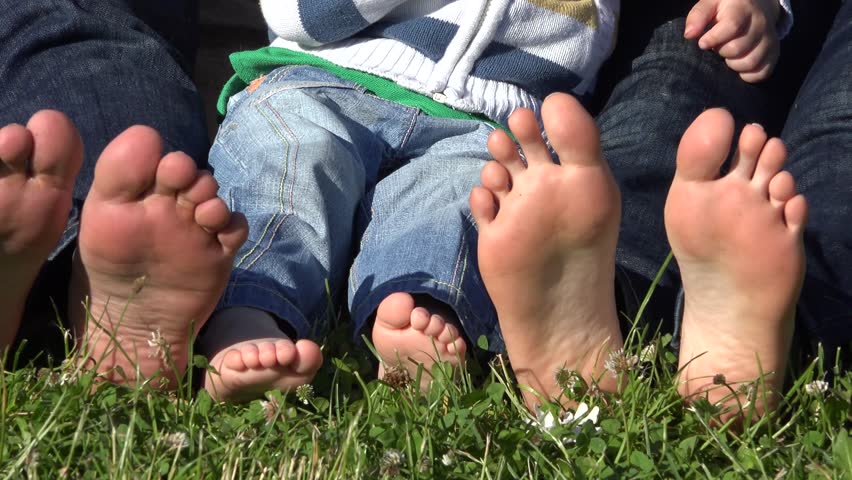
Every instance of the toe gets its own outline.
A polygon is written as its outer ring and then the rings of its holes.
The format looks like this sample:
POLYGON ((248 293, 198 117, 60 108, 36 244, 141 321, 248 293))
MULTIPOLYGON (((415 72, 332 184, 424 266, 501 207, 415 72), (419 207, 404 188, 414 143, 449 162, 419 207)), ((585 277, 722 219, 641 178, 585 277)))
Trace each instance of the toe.
POLYGON ((231 213, 224 201, 219 198, 215 198, 206 201, 197 206, 195 210, 195 219, 196 223, 209 232, 217 232, 223 229, 230 223, 231 217, 231 213))
POLYGON ((762 190, 767 189, 772 178, 782 169, 787 157, 786 147, 780 139, 774 138, 767 142, 759 158, 752 181, 755 186, 762 190))
POLYGON ((402 292, 397 292, 387 296, 378 306, 376 316, 376 324, 391 329, 400 329, 408 327, 411 321, 411 314, 415 307, 414 299, 410 294, 402 292))
POLYGON ((807 221, 808 207, 805 197, 800 194, 794 197, 787 202, 784 209, 784 215, 787 226, 796 234, 801 234, 807 221))
POLYGON ((445 344, 451 344, 455 339, 459 338, 459 331, 455 326, 450 323, 446 323, 444 328, 437 337, 438 341, 445 344))
POLYGON ((740 136, 738 146, 733 158, 731 173, 745 179, 751 179, 753 174, 761 152, 767 140, 767 136, 764 130, 760 125, 755 124, 751 124, 744 127, 740 136))
MULTIPOLYGON (((237 349, 231 349, 225 353, 225 355, 223 359, 222 366, 228 369, 240 372, 247 370, 247 367, 243 359, 243 356, 241 351, 237 349)), ((213 366, 218 368, 217 364, 213 366)))
POLYGON ((497 214, 497 207, 496 200, 493 193, 484 187, 476 186, 471 191, 469 198, 470 210, 476 224, 479 229, 486 228, 495 218, 497 214))
POLYGON ((263 341, 258 343, 258 360, 261 367, 266 368, 272 368, 278 366, 277 351, 275 343, 272 341, 263 341))
POLYGON ((296 358, 292 365, 294 372, 300 375, 308 375, 312 376, 322 366, 323 360, 321 350, 317 344, 308 340, 300 340, 295 344, 296 354, 296 358))
POLYGON ((234 255, 247 239, 248 235, 248 223, 246 217, 241 213, 232 211, 228 225, 220 230, 217 235, 217 239, 222 246, 223 250, 226 255, 234 255))
POLYGON ((597 127, 594 120, 580 103, 571 95, 559 93, 548 96, 545 100, 542 107, 542 118, 548 138, 562 164, 596 165, 601 162, 600 139, 597 127))
POLYGON ((517 145, 504 130, 496 129, 489 137, 487 144, 487 148, 495 160, 509 171, 513 175, 521 172, 526 168, 520 156, 517 145))
POLYGON ((515 136, 517 138, 528 166, 546 163, 554 163, 549 150, 542 136, 540 128, 534 113, 528 109, 523 108, 515 111, 510 117, 508 122, 511 130, 515 136))
POLYGON ((137 199, 154 185, 157 169, 161 158, 162 148, 162 139, 155 130, 144 126, 134 126, 127 129, 107 145, 97 162, 92 190, 90 194, 105 199, 113 199, 121 201, 129 201, 137 199))
POLYGON ((446 323, 442 316, 436 314, 432 314, 429 318, 429 322, 427 326, 423 331, 424 334, 430 337, 437 338, 441 333, 444 330, 446 323))
POLYGON ((701 181, 711 180, 718 177, 720 168, 728 156, 734 131, 734 123, 730 113, 722 109, 710 109, 701 114, 690 126, 683 135, 678 148, 676 177, 688 181, 701 181))
POLYGON ((256 344, 252 343, 247 343, 240 346, 239 350, 242 356, 242 360, 246 368, 251 369, 256 369, 260 367, 259 354, 259 350, 256 344))
POLYGON ((495 161, 489 161, 483 168, 480 175, 483 188, 490 190, 499 200, 509 192, 510 188, 511 177, 508 169, 500 163, 495 161))
POLYGON ((427 328, 430 322, 430 315, 429 311, 425 308, 421 307, 416 307, 411 313, 410 319, 411 327, 416 330, 422 332, 427 328))
POLYGON ((295 344, 288 339, 277 340, 275 344, 277 361, 280 366, 288 366, 296 359, 296 351, 295 344))
POLYGON ((50 110, 44 110, 36 113, 29 121, 27 127, 32 133, 33 141, 32 162, 31 167, 33 174, 43 181, 47 181, 60 188, 68 188, 73 185, 77 173, 82 163, 83 153, 83 143, 76 128, 67 116, 59 112, 50 110))
POLYGON ((219 185, 211 173, 205 170, 200 170, 192 185, 178 194, 178 202, 189 205, 194 209, 195 206, 216 197, 219 189, 219 185))
POLYGON ((782 206, 796 195, 796 187, 794 178, 789 172, 781 171, 770 180, 769 187, 769 194, 770 200, 775 207, 780 207, 782 206))
POLYGON ((466 351, 466 343, 462 338, 458 338, 447 345, 447 350, 450 354, 455 355, 459 357, 464 358, 466 351))
POLYGON ((21 125, 11 124, 0 129, 0 175, 15 173, 19 174, 26 172, 31 155, 33 151, 33 137, 31 132, 21 125))
POLYGON ((156 194, 168 196, 174 196, 180 191, 190 187, 197 178, 197 169, 193 160, 188 156, 182 152, 172 152, 161 159, 157 168, 155 181, 154 192, 156 194))

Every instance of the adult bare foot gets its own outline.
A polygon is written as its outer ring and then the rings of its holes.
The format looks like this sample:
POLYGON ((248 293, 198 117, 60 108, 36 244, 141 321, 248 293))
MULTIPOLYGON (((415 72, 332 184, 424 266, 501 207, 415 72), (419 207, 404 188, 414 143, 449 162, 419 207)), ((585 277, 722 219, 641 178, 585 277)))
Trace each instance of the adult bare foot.
POLYGON ((71 204, 75 176, 81 166, 83 149, 77 130, 65 115, 54 111, 41 111, 32 116, 26 127, 13 124, 0 128, 0 269, 3 273, 0 279, 0 354, 14 339, 20 324, 27 295, 43 263, 57 243, 67 222, 71 204))
POLYGON ((449 320, 455 314, 448 307, 432 299, 421 296, 415 297, 407 293, 399 292, 390 295, 383 300, 377 309, 376 317, 372 332, 372 341, 381 359, 378 376, 384 379, 388 368, 403 367, 414 379, 420 364, 424 365, 421 380, 421 389, 427 389, 431 381, 431 372, 436 361, 458 365, 464 360, 467 347, 458 330, 449 320))
POLYGON ((190 340, 211 314, 226 284, 235 252, 247 236, 247 225, 242 215, 231 213, 223 201, 216 196, 218 185, 209 173, 200 173, 191 158, 177 151, 161 158, 162 144, 160 136, 151 128, 136 126, 128 129, 109 144, 98 161, 93 184, 84 205, 77 253, 72 271, 70 314, 84 361, 106 379, 116 383, 140 384, 151 379, 154 387, 174 387, 187 366, 190 340), (87 303, 88 316, 80 304, 87 303))
MULTIPOLYGON (((527 162, 525 167, 514 143, 504 132, 497 130, 489 140, 489 149, 497 162, 489 162, 482 172, 482 185, 471 192, 471 209, 479 230, 479 267, 487 289, 495 305, 510 361, 519 382, 550 399, 558 399, 562 393, 555 379, 556 372, 563 368, 576 371, 588 382, 595 381, 604 390, 617 391, 619 381, 603 368, 610 352, 623 346, 614 301, 614 259, 620 216, 620 194, 600 151, 599 139, 595 123, 576 100, 568 95, 556 94, 547 98, 541 108, 545 129, 562 165, 554 163, 533 114, 528 110, 518 110, 509 118, 509 126, 519 142, 527 162)), ((541 401, 534 393, 523 392, 530 409, 541 401)))
POLYGON ((724 110, 712 109, 699 116, 682 137, 678 153, 676 174, 666 203, 665 218, 668 237, 681 272, 685 295, 685 305, 680 352, 680 393, 689 400, 701 395, 725 408, 721 419, 726 420, 738 414, 739 406, 751 401, 756 415, 775 405, 782 384, 793 331, 794 312, 804 274, 804 261, 802 237, 807 211, 805 197, 796 194, 793 176, 780 170, 787 156, 784 146, 778 138, 769 140, 761 127, 752 124, 743 129, 730 173, 719 179, 719 170, 729 153, 734 126, 731 116, 724 110))
POLYGON ((322 355, 319 347, 313 341, 301 340, 295 343, 279 328, 275 319, 266 312, 250 308, 230 308, 215 313, 199 342, 202 350, 206 353, 215 372, 210 372, 205 376, 204 387, 214 399, 225 401, 247 401, 260 397, 265 392, 271 390, 289 391, 312 380, 322 364, 322 355))

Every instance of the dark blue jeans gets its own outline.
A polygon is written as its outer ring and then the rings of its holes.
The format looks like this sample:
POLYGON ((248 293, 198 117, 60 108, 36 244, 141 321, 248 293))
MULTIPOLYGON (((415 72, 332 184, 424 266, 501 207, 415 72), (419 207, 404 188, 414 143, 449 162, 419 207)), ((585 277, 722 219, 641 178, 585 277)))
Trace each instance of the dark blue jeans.
MULTIPOLYGON (((778 84, 749 85, 739 80, 715 54, 702 52, 682 39, 683 20, 676 20, 656 27, 644 48, 621 75, 597 117, 603 149, 622 192, 623 214, 617 257, 622 311, 632 315, 669 251, 663 221, 663 207, 674 172, 677 145, 684 130, 707 107, 725 107, 731 111, 740 128, 749 121, 778 126, 778 107, 790 101, 779 94, 778 84)), ((852 229, 849 224, 852 214, 852 56, 852 3, 846 1, 791 110, 782 134, 791 154, 786 168, 796 177, 799 191, 805 194, 810 204, 810 217, 805 235, 807 274, 798 308, 797 331, 800 348, 819 341, 833 354, 835 347, 847 347, 852 339, 852 229)), ((676 263, 662 275, 662 285, 652 301, 653 311, 644 316, 655 327, 660 319, 670 319, 679 281, 676 263)), ((802 53, 793 46, 788 45, 788 56, 802 53)), ((794 64, 811 64, 797 57, 794 64)), ((816 27, 813 34, 825 34, 816 27)), ((800 352, 813 353, 808 347, 800 352)))
POLYGON ((809 218, 805 233, 807 264, 806 278, 798 308, 799 326, 811 334, 812 339, 822 342, 828 354, 833 357, 836 347, 847 349, 852 341, 852 210, 852 2, 847 0, 841 8, 821 52, 810 71, 789 114, 782 135, 790 153, 787 169, 795 176, 799 190, 809 201, 809 218))
POLYGON ((31 115, 40 109, 54 109, 66 113, 80 129, 85 149, 84 163, 75 187, 73 211, 63 238, 54 253, 55 260, 47 263, 28 302, 27 318, 18 337, 30 341, 29 352, 61 354, 61 338, 45 332, 43 320, 56 320, 53 302, 61 317, 65 316, 64 293, 67 288, 70 250, 77 230, 80 208, 91 185, 96 160, 108 142, 131 125, 144 124, 157 129, 164 138, 166 151, 182 150, 204 165, 209 147, 201 101, 189 75, 197 39, 197 0, 0 0, 0 125, 15 123, 25 124, 31 115))
MULTIPOLYGON (((647 45, 629 65, 629 70, 621 76, 596 118, 601 134, 603 151, 622 193, 622 223, 616 257, 620 296, 620 310, 632 317, 669 253, 663 218, 663 212, 668 190, 674 176, 676 152, 681 135, 700 113, 709 107, 724 107, 731 111, 739 126, 752 122, 764 123, 771 97, 766 87, 745 83, 714 53, 701 51, 695 44, 683 39, 684 21, 682 17, 657 26, 647 40, 647 45)), ((676 265, 673 261, 661 279, 661 286, 652 299, 654 309, 644 317, 650 321, 671 320, 679 281, 676 265)), ((674 326, 668 325, 664 329, 671 330, 674 326)))
POLYGON ((96 160, 107 143, 132 124, 150 125, 162 133, 168 150, 182 150, 198 160, 205 160, 208 144, 200 98, 184 65, 192 61, 184 55, 193 47, 185 32, 192 31, 192 13, 189 6, 198 0, 165 2, 161 1, 79 0, 0 0, 0 86, 0 124, 25 123, 32 114, 41 109, 55 109, 66 113, 80 129, 85 149, 84 163, 75 188, 75 208, 61 247, 67 245, 75 236, 79 207, 91 184, 96 160), (161 28, 159 32, 139 17, 144 17, 161 28), (165 37, 177 42, 172 45, 165 37))

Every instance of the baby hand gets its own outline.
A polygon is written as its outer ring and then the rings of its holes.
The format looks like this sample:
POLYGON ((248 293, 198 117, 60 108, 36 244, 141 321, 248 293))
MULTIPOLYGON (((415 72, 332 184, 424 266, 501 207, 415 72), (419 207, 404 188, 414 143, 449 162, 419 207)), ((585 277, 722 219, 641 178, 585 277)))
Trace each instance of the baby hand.
POLYGON ((747 82, 756 83, 768 78, 776 65, 780 51, 779 41, 775 27, 780 11, 779 0, 699 0, 687 16, 684 36, 688 39, 698 39, 698 44, 701 49, 714 49, 723 57, 730 68, 739 73, 741 78, 747 82), (710 29, 704 32, 711 25, 710 29))

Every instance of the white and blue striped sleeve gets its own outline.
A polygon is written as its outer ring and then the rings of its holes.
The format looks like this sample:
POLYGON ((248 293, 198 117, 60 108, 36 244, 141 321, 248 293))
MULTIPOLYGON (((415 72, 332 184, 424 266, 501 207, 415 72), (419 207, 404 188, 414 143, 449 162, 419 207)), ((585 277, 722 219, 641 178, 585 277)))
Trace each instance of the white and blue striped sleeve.
POLYGON ((317 46, 334 42, 348 38, 381 19, 395 8, 409 0, 261 0, 260 5, 268 26, 278 37, 307 46, 317 46))

